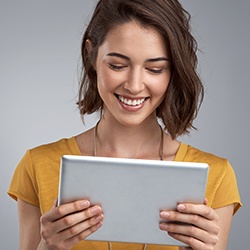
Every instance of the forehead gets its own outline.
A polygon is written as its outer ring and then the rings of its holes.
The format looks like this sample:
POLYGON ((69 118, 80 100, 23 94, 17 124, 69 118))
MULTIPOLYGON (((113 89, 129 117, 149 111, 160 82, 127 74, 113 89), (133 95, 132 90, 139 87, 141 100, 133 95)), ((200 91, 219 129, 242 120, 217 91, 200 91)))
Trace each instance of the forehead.
POLYGON ((110 30, 105 39, 103 43, 99 49, 112 50, 126 54, 130 54, 135 52, 140 53, 143 55, 147 54, 149 57, 158 55, 159 56, 167 56, 167 46, 165 41, 163 37, 158 30, 150 26, 145 27, 135 21, 131 21, 120 25, 117 25, 110 30))

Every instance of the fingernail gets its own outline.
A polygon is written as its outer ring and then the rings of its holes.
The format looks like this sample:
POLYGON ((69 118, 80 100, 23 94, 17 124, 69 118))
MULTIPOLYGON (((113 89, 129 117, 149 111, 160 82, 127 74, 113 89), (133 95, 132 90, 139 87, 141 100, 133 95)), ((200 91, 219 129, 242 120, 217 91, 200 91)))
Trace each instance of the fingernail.
POLYGON ((87 200, 83 200, 81 203, 84 208, 86 208, 90 206, 90 202, 87 200))
POLYGON ((99 206, 95 206, 91 208, 91 211, 93 214, 101 212, 101 210, 99 206))
POLYGON ((98 222, 102 221, 103 217, 104 216, 100 215, 95 217, 95 221, 98 222))
POLYGON ((165 211, 162 211, 160 214, 161 217, 166 219, 167 218, 169 217, 169 213, 165 211))
POLYGON ((164 223, 161 223, 159 227, 160 227, 161 230, 163 230, 167 231, 169 228, 168 224, 164 223))
POLYGON ((184 204, 179 204, 177 207, 178 210, 184 211, 186 207, 184 204))

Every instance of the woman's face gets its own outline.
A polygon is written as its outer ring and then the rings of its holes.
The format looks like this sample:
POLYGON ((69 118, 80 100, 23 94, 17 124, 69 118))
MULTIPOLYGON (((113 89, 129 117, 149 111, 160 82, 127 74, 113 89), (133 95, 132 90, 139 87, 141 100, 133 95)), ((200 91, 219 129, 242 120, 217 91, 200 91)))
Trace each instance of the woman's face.
POLYGON ((169 61, 168 53, 163 39, 159 32, 152 28, 144 28, 134 21, 117 26, 109 32, 103 44, 99 47, 95 67, 97 74, 97 84, 99 92, 104 104, 103 106, 104 116, 109 119, 114 119, 125 125, 137 125, 148 119, 155 119, 156 115, 155 111, 162 101, 169 83, 171 75, 171 66, 169 61))

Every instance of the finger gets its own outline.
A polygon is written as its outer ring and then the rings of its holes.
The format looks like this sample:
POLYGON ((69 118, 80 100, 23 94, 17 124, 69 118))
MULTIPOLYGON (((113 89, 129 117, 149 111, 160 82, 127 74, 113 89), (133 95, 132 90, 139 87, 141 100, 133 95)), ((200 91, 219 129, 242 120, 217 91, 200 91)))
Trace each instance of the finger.
POLYGON ((96 216, 102 216, 103 218, 102 210, 100 206, 96 205, 96 206, 91 207, 82 211, 76 213, 70 214, 62 218, 56 222, 56 227, 55 227, 58 232, 66 229, 71 228, 75 225, 76 225, 85 221, 87 221, 87 223, 83 224, 86 226, 82 230, 94 225, 97 223, 90 223, 93 222, 94 222, 94 218, 93 221, 90 221, 88 220, 93 217, 96 218, 96 216), (88 226, 88 222, 91 224, 89 225, 88 226))
POLYGON ((46 215, 46 219, 49 221, 55 221, 69 214, 86 209, 86 208, 90 207, 90 202, 87 200, 79 200, 81 201, 76 201, 74 202, 61 205, 62 206, 55 207, 49 211, 46 215))
POLYGON ((177 211, 163 211, 160 213, 160 217, 169 225, 172 221, 174 225, 177 222, 179 222, 183 224, 194 225, 197 227, 201 228, 201 229, 209 232, 212 233, 218 234, 219 230, 217 220, 209 220, 206 218, 197 214, 191 214, 181 213, 177 211))
POLYGON ((197 240, 193 238, 189 237, 185 235, 177 234, 173 233, 169 233, 169 235, 175 239, 180 241, 189 246, 191 247, 188 247, 182 248, 186 250, 187 249, 194 249, 192 250, 201 249, 213 249, 211 248, 206 248, 206 246, 204 242, 197 240))
POLYGON ((199 240, 195 238, 180 234, 170 233, 168 233, 169 235, 175 239, 180 241, 189 246, 191 246, 186 249, 200 250, 201 249, 214 249, 214 246, 217 244, 218 240, 210 241, 204 241, 204 242, 199 240))
POLYGON ((202 204, 207 205, 208 205, 208 199, 206 198, 204 198, 204 203, 202 204))
POLYGON ((192 250, 192 248, 190 247, 185 247, 181 246, 180 248, 179 246, 179 250, 192 250))
MULTIPOLYGON (((62 249, 65 249, 64 244, 66 240, 75 236, 79 233, 84 233, 83 235, 88 235, 91 230, 93 231, 101 226, 101 222, 103 218, 102 210, 100 206, 95 206, 76 212, 67 215, 55 221, 50 221, 46 219, 46 214, 41 217, 41 236, 49 246, 51 242, 55 242, 63 244, 62 249), (98 218, 98 215, 102 216, 98 218), (86 231, 87 228, 87 232, 82 232, 86 231)), ((58 209, 63 209, 61 205, 58 209)), ((65 209, 71 212, 71 210, 65 209)), ((63 214, 65 213, 60 213, 63 214)))
POLYGON ((72 238, 73 237, 77 235, 81 235, 86 237, 88 236, 86 236, 91 228, 96 228, 94 227, 98 224, 102 224, 103 218, 104 218, 103 214, 99 214, 99 215, 92 217, 89 219, 83 221, 71 227, 67 228, 61 232, 60 231, 60 236, 59 240, 63 239, 63 240, 72 238))
POLYGON ((102 225, 102 221, 98 223, 84 231, 83 231, 80 233, 70 238, 65 241, 65 248, 71 247, 76 244, 80 241, 85 239, 90 235, 98 230, 102 225))
POLYGON ((47 247, 50 247, 54 249, 70 249, 80 241, 85 239, 87 237, 92 233, 98 230, 102 225, 102 221, 99 222, 86 230, 80 232, 80 233, 68 238, 63 238, 61 233, 54 235, 54 237, 52 238, 48 238, 44 239, 43 237, 43 241, 47 247))
POLYGON ((57 198, 54 200, 53 207, 57 207, 58 205, 58 198, 57 198))
POLYGON ((207 218, 209 220, 218 220, 218 216, 215 211, 211 208, 205 205, 201 204, 178 204, 177 209, 179 212, 189 214, 194 214, 202 216, 205 218, 207 218))
POLYGON ((160 228, 169 232, 170 233, 177 235, 184 235, 188 237, 189 238, 193 238, 198 241, 204 242, 208 242, 210 244, 216 244, 218 240, 218 239, 217 235, 211 234, 208 232, 193 225, 187 224, 166 223, 161 223, 163 224, 160 224, 160 228))

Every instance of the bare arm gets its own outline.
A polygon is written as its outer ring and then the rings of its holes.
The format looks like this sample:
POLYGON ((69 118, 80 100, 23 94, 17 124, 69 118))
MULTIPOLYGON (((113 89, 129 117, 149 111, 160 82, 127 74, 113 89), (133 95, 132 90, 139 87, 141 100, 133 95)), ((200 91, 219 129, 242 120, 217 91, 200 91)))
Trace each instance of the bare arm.
POLYGON ((20 199, 18 199, 18 214, 19 218, 20 236, 20 245, 19 249, 22 250, 32 250, 36 249, 40 241, 40 217, 41 215, 39 207, 29 204, 25 202, 20 199))
POLYGON ((218 215, 219 219, 219 227, 220 229, 219 234, 218 236, 219 240, 214 249, 217 250, 226 250, 227 248, 228 239, 230 231, 233 213, 234 207, 234 205, 232 204, 215 210, 215 211, 218 215))

